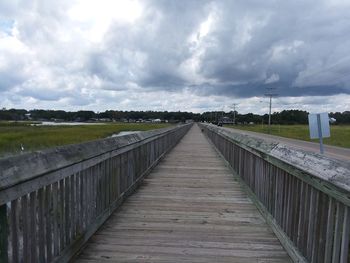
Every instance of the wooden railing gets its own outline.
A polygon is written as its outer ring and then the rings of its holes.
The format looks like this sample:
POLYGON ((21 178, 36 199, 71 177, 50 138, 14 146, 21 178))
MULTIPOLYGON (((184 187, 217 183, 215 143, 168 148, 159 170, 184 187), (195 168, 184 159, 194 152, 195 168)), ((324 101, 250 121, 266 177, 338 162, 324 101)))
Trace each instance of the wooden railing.
POLYGON ((278 143, 274 144, 268 143, 261 140, 235 133, 231 130, 201 123, 201 128, 231 167, 237 179, 240 180, 261 212, 265 217, 282 244, 295 262, 316 262, 320 263, 339 262, 349 262, 350 210, 350 164, 328 159, 319 155, 291 149, 278 143))
POLYGON ((51 150, 43 151, 0 160, 0 262, 66 262, 71 259, 88 239, 134 189, 140 184, 141 180, 159 160, 162 156, 176 144, 188 130, 191 125, 183 125, 175 127, 112 138, 81 144, 62 147, 51 150))

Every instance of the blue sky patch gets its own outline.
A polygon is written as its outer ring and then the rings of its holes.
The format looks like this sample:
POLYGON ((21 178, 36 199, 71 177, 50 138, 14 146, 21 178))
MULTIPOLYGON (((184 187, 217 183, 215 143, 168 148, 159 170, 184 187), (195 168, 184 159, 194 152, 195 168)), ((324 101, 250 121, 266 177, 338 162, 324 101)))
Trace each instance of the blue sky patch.
POLYGON ((14 26, 14 20, 8 19, 1 19, 0 17, 0 31, 1 31, 9 35, 12 35, 12 30, 14 26))

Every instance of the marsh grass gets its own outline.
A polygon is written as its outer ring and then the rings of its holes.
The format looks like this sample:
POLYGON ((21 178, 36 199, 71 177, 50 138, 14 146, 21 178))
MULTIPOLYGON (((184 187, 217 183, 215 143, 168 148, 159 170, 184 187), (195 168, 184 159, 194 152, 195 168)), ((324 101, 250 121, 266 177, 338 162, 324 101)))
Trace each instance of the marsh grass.
POLYGON ((163 128, 169 126, 169 124, 134 123, 111 123, 98 125, 56 126, 31 126, 32 122, 0 122, 0 157, 18 154, 22 152, 21 147, 23 146, 25 152, 26 152, 64 145, 85 142, 107 137, 122 131, 142 131, 163 128))
MULTIPOLYGON (((318 140, 311 140, 309 137, 309 130, 308 125, 271 125, 271 134, 278 136, 314 142, 318 142, 318 140)), ((331 125, 331 138, 324 138, 324 143, 330 145, 342 147, 350 148, 350 125, 331 125)), ((227 126, 227 127, 240 129, 244 130, 257 132, 264 133, 268 134, 268 125, 261 126, 263 125, 237 125, 235 126, 227 126)))

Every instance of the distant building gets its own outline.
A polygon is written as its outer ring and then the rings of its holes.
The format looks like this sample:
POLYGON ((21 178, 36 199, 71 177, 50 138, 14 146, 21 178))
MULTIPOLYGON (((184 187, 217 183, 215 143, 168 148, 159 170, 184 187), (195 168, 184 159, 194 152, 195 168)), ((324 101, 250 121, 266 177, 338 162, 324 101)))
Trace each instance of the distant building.
MULTIPOLYGON (((31 113, 26 113, 25 116, 26 119, 31 120, 32 120, 31 113)), ((6 110, 4 107, 3 110, 5 109, 6 110)))
POLYGON ((231 118, 227 117, 222 117, 219 119, 219 123, 226 124, 233 124, 233 120, 231 118))

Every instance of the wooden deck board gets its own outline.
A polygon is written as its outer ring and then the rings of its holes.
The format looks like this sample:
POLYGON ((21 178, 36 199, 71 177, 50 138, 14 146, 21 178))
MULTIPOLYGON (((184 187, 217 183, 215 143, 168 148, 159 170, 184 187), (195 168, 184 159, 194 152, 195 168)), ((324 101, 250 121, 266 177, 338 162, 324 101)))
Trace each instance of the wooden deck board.
POLYGON ((239 184, 232 176, 229 170, 212 147, 201 133, 198 127, 195 125, 183 139, 163 160, 144 181, 142 185, 107 221, 91 239, 75 261, 83 263, 112 262, 260 262, 290 262, 289 257, 272 231, 239 184))

